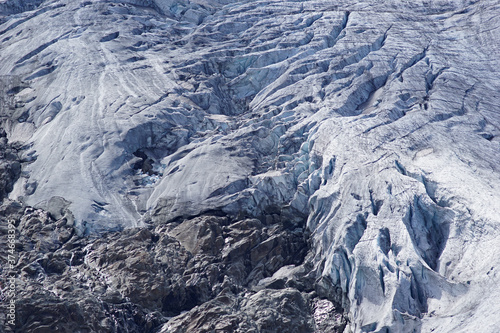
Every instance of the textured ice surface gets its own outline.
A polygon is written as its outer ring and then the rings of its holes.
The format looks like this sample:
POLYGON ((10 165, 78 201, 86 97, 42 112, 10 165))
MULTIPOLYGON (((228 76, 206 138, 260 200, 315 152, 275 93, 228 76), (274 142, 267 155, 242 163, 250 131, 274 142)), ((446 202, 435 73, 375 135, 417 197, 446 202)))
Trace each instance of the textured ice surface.
POLYGON ((500 5, 495 1, 217 1, 0 1, 0 74, 14 107, 2 110, 2 121, 10 140, 27 144, 23 174, 10 196, 38 206, 56 196, 65 198, 83 232, 135 226, 152 212, 166 221, 216 209, 232 215, 262 216, 278 210, 298 219, 306 218, 312 237, 316 267, 326 286, 349 308, 350 328, 353 332, 441 332, 498 331, 499 319, 500 132, 499 97, 500 5))

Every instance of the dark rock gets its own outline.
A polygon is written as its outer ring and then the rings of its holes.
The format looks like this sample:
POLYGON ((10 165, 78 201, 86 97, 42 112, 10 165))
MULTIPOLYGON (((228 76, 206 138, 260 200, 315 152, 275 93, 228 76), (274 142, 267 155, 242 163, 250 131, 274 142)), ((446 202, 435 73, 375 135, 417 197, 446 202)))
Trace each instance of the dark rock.
MULTIPOLYGON (((12 190, 14 184, 20 176, 21 172, 21 165, 17 147, 9 143, 4 134, 0 138, 0 203, 12 190)), ((5 134, 4 130, 0 128, 3 132, 1 133, 5 134)))
POLYGON ((163 326, 160 332, 165 333, 196 332, 268 332, 312 332, 314 328, 313 318, 309 315, 311 311, 308 296, 293 289, 285 289, 280 291, 270 290, 263 290, 255 294, 250 293, 235 295, 229 292, 223 292, 214 299, 200 306, 196 307, 190 311, 173 319, 163 326))
POLYGON ((305 240, 298 231, 285 230, 281 225, 264 226, 259 220, 247 219, 236 221, 218 216, 201 216, 157 227, 135 228, 106 234, 83 237, 76 234, 64 201, 52 199, 46 207, 52 207, 52 212, 23 206, 10 200, 0 207, 4 238, 7 233, 5 227, 8 219, 16 220, 19 239, 18 258, 16 267, 18 284, 23 286, 17 306, 17 326, 24 332, 153 332, 160 329, 164 332, 203 332, 209 330, 220 332, 310 332, 315 326, 311 304, 314 280, 304 278, 308 270, 303 263, 307 248, 305 240))

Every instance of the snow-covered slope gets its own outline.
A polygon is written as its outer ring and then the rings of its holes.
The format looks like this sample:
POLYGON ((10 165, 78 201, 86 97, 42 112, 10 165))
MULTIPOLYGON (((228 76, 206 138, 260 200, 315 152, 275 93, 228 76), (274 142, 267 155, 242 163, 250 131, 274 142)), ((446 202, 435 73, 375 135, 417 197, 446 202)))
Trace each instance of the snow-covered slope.
POLYGON ((0 2, 0 77, 5 94, 1 120, 10 141, 24 142, 22 174, 9 197, 50 210, 55 196, 66 199, 80 233, 111 230, 141 225, 151 220, 160 224, 209 212, 235 217, 256 217, 263 220, 277 214, 287 224, 300 226, 306 219, 311 242, 310 262, 326 297, 340 302, 347 311, 352 332, 470 332, 496 332, 500 326, 499 288, 500 246, 500 79, 500 5, 495 1, 186 1, 6 1, 0 2))

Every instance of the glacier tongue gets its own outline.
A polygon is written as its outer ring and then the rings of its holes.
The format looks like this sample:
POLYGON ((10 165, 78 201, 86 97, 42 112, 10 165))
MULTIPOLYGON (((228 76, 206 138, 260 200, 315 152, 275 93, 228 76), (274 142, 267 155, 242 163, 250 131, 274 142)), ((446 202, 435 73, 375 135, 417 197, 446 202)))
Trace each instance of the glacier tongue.
POLYGON ((265 221, 275 214, 298 228, 305 222, 310 238, 310 253, 306 259, 316 280, 318 295, 342 305, 348 318, 347 332, 467 332, 478 328, 487 333, 499 328, 498 288, 500 204, 500 111, 499 94, 500 6, 494 1, 341 1, 336 3, 319 1, 72 1, 62 0, 25 2, 9 0, 0 2, 0 43, 1 123, 10 142, 22 142, 22 172, 9 197, 50 211, 56 202, 64 202, 73 215, 79 235, 175 221, 213 212, 236 219, 255 218, 265 221))

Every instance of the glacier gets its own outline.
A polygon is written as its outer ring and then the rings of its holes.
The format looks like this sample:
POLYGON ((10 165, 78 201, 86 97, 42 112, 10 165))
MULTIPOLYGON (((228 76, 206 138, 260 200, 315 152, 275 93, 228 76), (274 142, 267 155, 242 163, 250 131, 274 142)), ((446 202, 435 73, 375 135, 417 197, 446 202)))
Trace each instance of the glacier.
MULTIPOLYGON (((127 0, 120 1, 0 0, 0 124, 9 142, 18 143, 20 169, 7 199, 70 221, 79 238, 156 226, 155 233, 177 239, 185 250, 196 256, 196 241, 188 231, 226 223, 230 237, 252 237, 243 230, 280 224, 280 235, 306 235, 309 249, 300 263, 284 257, 281 267, 272 267, 246 284, 254 293, 243 301, 240 312, 260 306, 260 296, 275 300, 274 289, 290 275, 313 280, 318 298, 331 301, 317 307, 339 306, 345 319, 345 332, 496 332, 499 328, 500 213, 500 79, 500 5, 493 0, 417 1, 305 1, 127 0), (208 222, 195 220, 207 215, 217 216, 208 222), (247 221, 244 228, 230 224, 247 221)), ((200 308, 185 308, 188 312, 165 323, 162 332, 181 332, 200 308)), ((225 236, 221 257, 231 259, 237 245, 225 236)), ((287 297, 302 305, 302 296, 287 289, 287 297)), ((85 263, 97 268, 89 258, 85 263)), ((192 332, 205 330, 191 326, 192 332)))

